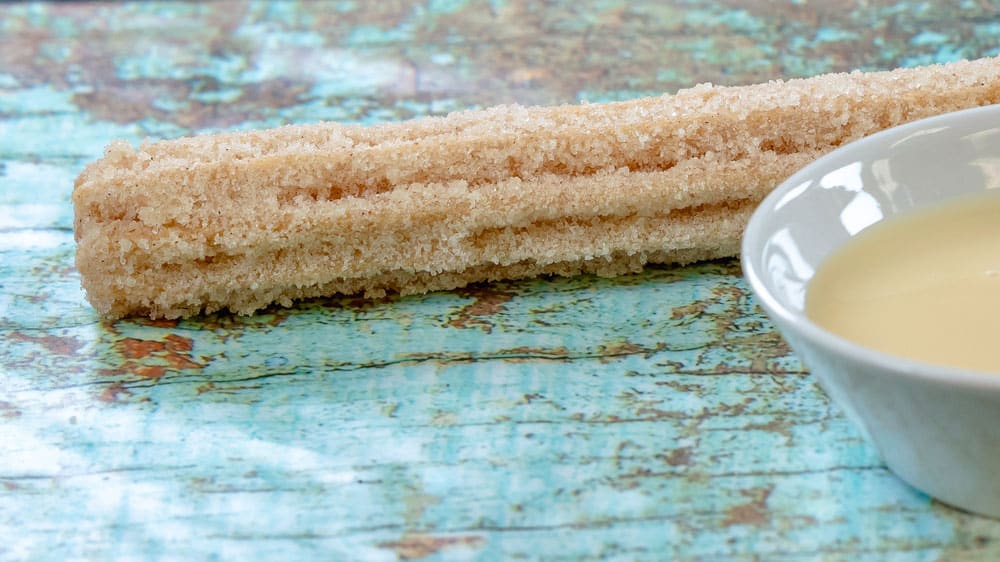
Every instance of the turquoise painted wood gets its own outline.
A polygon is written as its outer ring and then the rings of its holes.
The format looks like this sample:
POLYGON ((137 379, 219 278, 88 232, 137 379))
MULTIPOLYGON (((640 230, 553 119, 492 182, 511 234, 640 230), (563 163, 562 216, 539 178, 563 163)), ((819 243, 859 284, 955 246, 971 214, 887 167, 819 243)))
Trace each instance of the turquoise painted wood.
POLYGON ((942 506, 899 482, 803 369, 750 297, 735 260, 661 269, 619 279, 545 279, 375 302, 346 297, 313 301, 247 318, 218 315, 179 322, 101 321, 84 301, 75 269, 70 194, 76 173, 114 137, 133 140, 327 119, 371 123, 507 102, 550 103, 620 99, 669 91, 698 82, 743 83, 853 68, 877 69, 998 53, 1000 7, 994 2, 770 2, 466 1, 436 0, 424 3, 18 4, 0 6, 0 560, 77 560, 319 559, 324 560, 988 560, 1000 557, 1000 523, 942 506))

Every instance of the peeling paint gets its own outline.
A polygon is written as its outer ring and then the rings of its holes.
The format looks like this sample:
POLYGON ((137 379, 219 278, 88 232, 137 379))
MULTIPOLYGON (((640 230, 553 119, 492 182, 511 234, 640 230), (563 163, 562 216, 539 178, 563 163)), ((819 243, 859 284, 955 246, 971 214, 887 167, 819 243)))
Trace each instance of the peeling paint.
POLYGON ((443 550, 459 547, 474 549, 480 548, 485 542, 484 538, 476 535, 452 536, 435 536, 423 534, 409 534, 402 537, 398 540, 379 543, 380 548, 389 549, 396 553, 400 560, 418 560, 426 558, 443 550))

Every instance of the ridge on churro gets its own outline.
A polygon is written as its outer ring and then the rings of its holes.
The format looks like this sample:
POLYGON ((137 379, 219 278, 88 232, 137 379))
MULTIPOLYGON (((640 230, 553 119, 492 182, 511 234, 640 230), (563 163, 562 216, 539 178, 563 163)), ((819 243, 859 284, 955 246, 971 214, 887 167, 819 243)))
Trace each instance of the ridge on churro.
POLYGON ((833 148, 891 126, 945 112, 1000 102, 1000 57, 886 72, 837 74, 739 87, 699 86, 670 95, 615 103, 546 107, 505 106, 368 127, 327 123, 193 137, 133 146, 117 140, 79 175, 73 192, 77 264, 89 302, 106 318, 136 315, 172 318, 226 309, 246 315, 275 302, 287 306, 295 299, 344 293, 376 297, 391 291, 406 294, 460 287, 473 282, 553 274, 616 275, 640 270, 646 263, 681 263, 736 254, 743 226, 757 203, 785 177, 833 148))

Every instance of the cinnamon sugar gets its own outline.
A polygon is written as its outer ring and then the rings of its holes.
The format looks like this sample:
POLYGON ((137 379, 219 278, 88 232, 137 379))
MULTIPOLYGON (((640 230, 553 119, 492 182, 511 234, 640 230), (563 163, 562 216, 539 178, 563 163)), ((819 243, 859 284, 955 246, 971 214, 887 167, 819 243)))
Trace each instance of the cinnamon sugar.
POLYGON ((221 309, 247 314, 274 302, 337 293, 417 292, 458 287, 476 281, 544 274, 625 273, 651 262, 680 262, 734 254, 748 213, 763 196, 794 171, 833 148, 884 128, 931 115, 1000 101, 1000 58, 888 72, 839 74, 743 87, 698 86, 672 95, 614 103, 550 107, 507 106, 369 127, 325 123, 179 139, 133 147, 117 141, 79 176, 74 192, 78 264, 90 302, 107 317, 137 314, 171 318, 221 309))

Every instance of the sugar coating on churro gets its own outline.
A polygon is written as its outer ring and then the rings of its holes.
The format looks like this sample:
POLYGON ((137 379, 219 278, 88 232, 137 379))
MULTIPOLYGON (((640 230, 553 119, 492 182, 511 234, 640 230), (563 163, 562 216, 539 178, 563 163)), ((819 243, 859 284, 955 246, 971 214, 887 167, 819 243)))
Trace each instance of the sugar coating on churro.
POLYGON ((748 213, 767 192, 800 167, 837 146, 893 125, 944 112, 1000 101, 1000 58, 975 61, 878 73, 850 73, 740 87, 699 86, 673 95, 614 103, 550 107, 507 106, 367 127, 326 123, 196 137, 133 146, 117 141, 79 176, 73 195, 76 214, 77 262, 89 300, 106 317, 134 314, 174 317, 226 309, 246 314, 275 302, 340 293, 408 293, 459 287, 471 282, 538 275, 589 272, 610 275, 639 270, 645 263, 682 262, 734 254, 748 213))

